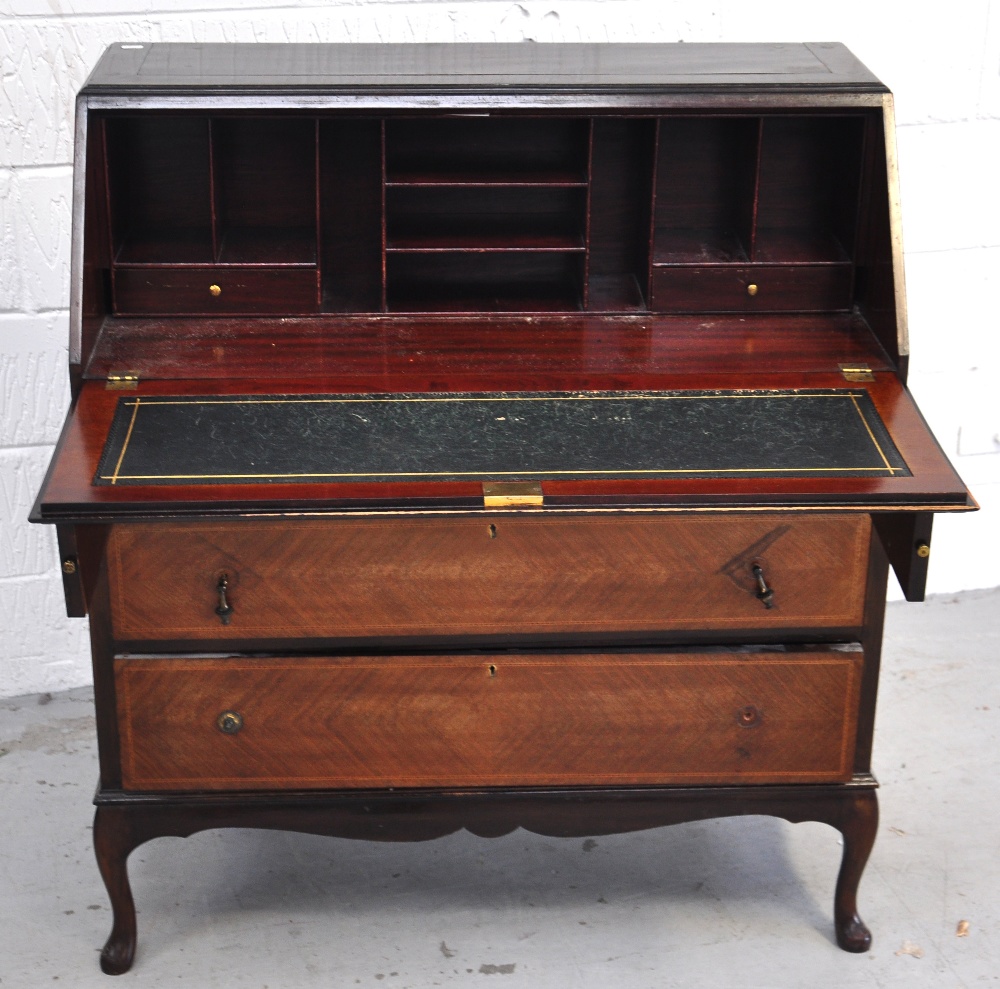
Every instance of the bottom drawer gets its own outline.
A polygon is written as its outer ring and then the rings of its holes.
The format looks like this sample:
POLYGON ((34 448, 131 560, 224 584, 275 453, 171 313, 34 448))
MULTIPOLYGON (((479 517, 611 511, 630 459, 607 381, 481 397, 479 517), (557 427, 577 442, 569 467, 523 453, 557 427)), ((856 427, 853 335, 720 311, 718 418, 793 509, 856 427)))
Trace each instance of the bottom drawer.
POLYGON ((862 655, 860 646, 771 651, 738 649, 644 653, 348 658, 119 658, 116 662, 123 782, 126 789, 178 790, 750 783, 843 781, 851 778, 862 655))

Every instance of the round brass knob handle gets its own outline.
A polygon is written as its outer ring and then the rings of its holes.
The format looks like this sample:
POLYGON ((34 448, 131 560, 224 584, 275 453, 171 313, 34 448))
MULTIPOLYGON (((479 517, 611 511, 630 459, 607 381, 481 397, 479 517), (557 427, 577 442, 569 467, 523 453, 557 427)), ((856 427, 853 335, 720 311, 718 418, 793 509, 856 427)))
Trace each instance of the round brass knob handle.
POLYGON ((747 294, 752 297, 756 296, 758 293, 758 285, 755 283, 751 283, 746 286, 747 294))
POLYGON ((919 542, 916 547, 917 556, 922 559, 928 558, 930 554, 930 547, 928 543, 924 542, 919 542))
POLYGON ((228 735, 233 735, 239 732, 243 726, 243 719, 241 715, 234 711, 225 711, 218 716, 216 723, 219 730, 228 735))
POLYGON ((209 287, 209 292, 213 297, 217 297, 221 295, 221 287, 217 284, 211 284, 209 287))

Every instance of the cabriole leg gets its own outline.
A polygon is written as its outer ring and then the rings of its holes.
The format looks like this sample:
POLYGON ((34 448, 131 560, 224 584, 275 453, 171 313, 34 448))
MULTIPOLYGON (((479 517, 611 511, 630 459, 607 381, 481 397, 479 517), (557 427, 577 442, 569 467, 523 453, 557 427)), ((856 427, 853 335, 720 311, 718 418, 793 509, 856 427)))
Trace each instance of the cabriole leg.
POLYGON ((836 887, 834 909, 837 943, 843 950, 857 953, 867 951, 871 945, 871 933, 858 914, 857 905, 857 892, 861 877, 875 840, 878 823, 878 806, 875 792, 858 794, 846 803, 839 828, 843 836, 843 856, 836 887))
POLYGON ((113 927, 101 954, 100 965, 105 974, 117 975, 128 971, 132 964, 136 947, 137 931, 135 908, 127 873, 127 859, 135 844, 127 813, 118 808, 100 807, 96 811, 93 829, 94 844, 99 869, 109 895, 113 912, 113 927))

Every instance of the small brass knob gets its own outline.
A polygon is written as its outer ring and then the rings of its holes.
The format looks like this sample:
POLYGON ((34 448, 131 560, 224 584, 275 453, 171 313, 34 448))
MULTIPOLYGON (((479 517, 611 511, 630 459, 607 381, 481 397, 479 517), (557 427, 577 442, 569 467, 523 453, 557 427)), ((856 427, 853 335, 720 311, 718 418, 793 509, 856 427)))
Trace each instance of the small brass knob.
POLYGON ((928 558, 930 554, 930 547, 928 543, 923 541, 916 544, 916 550, 917 556, 922 559, 928 558))
POLYGON ((737 722, 739 726, 746 728, 750 728, 754 727, 760 723, 762 718, 761 713, 758 708, 752 705, 748 705, 737 711, 737 722))
POLYGON ((758 292, 758 285, 755 283, 749 283, 746 288, 748 295, 752 297, 756 296, 758 292))
POLYGON ((217 284, 213 284, 209 286, 209 291, 212 297, 217 297, 221 295, 221 287, 217 284))
POLYGON ((62 562, 62 570, 64 574, 71 575, 75 574, 77 570, 77 565, 74 559, 68 558, 62 562))
POLYGON ((228 735, 233 735, 239 732, 243 726, 243 719, 241 715, 234 711, 225 711, 218 716, 216 723, 219 730, 228 735))

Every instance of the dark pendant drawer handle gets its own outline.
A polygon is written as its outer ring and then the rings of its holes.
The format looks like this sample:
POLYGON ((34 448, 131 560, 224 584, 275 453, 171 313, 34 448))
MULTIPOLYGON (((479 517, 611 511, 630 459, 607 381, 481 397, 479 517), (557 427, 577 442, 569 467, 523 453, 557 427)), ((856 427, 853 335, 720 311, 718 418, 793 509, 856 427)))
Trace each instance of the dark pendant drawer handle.
POLYGON ((774 594, 773 589, 769 587, 766 581, 762 567, 758 564, 754 564, 752 568, 752 572, 757 584, 756 595, 768 610, 774 606, 774 594))
POLYGON ((221 621, 222 625, 227 626, 230 624, 230 620, 233 610, 227 599, 227 591, 229 586, 227 574, 224 573, 220 575, 216 589, 218 594, 218 604, 215 610, 221 621))

